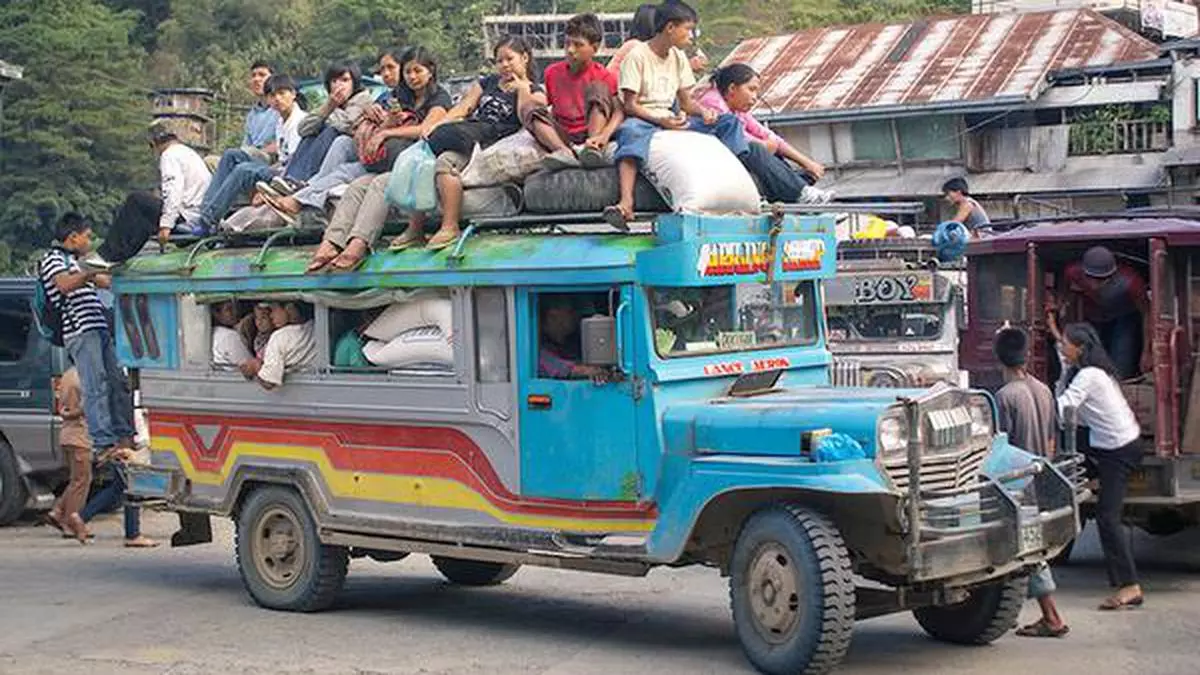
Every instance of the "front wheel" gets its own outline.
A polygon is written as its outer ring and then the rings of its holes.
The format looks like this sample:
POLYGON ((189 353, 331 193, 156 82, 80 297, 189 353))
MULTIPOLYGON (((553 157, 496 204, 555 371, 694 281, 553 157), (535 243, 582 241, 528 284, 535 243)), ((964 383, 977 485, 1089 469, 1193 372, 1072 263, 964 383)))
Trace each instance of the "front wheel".
POLYGON ((0 439, 0 526, 11 524, 20 517, 24 509, 28 495, 13 449, 4 441, 0 439))
POLYGON ((316 523, 303 499, 292 489, 276 486, 257 489, 247 500, 238 517, 236 536, 236 553, 238 566, 244 585, 257 604, 270 609, 304 612, 320 611, 331 606, 344 583, 348 568, 348 550, 343 547, 322 545, 318 537, 316 523))
POLYGON ((436 556, 432 556, 432 562, 438 570, 446 579, 455 584, 467 586, 488 586, 500 584, 512 577, 518 570, 520 566, 516 564, 497 563, 436 556))
POLYGON ((914 610, 914 617, 930 637, 949 643, 967 645, 984 645, 989 644, 1013 629, 1016 625, 1026 595, 1027 579, 1021 578, 973 588, 966 600, 955 605, 926 607, 914 610))
POLYGON ((731 566, 730 595, 735 628, 747 659, 759 670, 770 675, 817 675, 829 672, 841 662, 849 648, 855 614, 856 599, 849 555, 839 531, 827 517, 795 505, 781 505, 762 510, 749 518, 736 541, 731 566))

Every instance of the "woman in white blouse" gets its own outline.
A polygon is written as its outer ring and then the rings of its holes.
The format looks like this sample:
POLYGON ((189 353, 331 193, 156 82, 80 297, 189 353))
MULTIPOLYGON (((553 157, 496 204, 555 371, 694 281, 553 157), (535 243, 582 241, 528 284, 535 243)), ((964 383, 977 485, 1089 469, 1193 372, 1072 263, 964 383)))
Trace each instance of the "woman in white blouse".
POLYGON ((1103 347, 1099 335, 1090 324, 1079 323, 1066 326, 1059 341, 1066 372, 1059 383, 1057 400, 1060 413, 1067 407, 1075 407, 1080 424, 1089 429, 1089 441, 1084 452, 1098 474, 1099 490, 1096 519, 1110 582, 1117 590, 1099 606, 1102 610, 1113 610, 1140 607, 1144 600, 1128 539, 1121 523, 1124 500, 1130 473, 1141 463, 1143 449, 1140 427, 1115 378, 1116 369, 1103 347))

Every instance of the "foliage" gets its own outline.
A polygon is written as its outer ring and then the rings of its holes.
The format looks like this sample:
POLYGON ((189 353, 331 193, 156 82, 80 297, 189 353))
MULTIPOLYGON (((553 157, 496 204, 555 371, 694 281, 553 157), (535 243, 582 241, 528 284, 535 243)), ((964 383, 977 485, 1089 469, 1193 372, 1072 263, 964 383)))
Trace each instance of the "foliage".
POLYGON ((114 11, 93 0, 13 0, 0 7, 0 52, 6 60, 24 66, 24 79, 9 86, 4 93, 3 133, 0 137, 0 237, 11 251, 7 261, 0 255, 0 273, 17 273, 35 248, 48 244, 53 223, 66 210, 77 210, 103 224, 129 188, 151 179, 151 155, 144 141, 149 108, 142 79, 144 51, 128 42, 137 16, 114 11))

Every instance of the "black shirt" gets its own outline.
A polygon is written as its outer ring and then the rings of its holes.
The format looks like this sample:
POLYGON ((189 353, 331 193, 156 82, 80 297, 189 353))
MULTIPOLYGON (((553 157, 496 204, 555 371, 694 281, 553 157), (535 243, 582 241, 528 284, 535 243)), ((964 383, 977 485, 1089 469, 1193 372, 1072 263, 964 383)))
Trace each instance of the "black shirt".
MULTIPOLYGON (((520 121, 517 109, 517 92, 503 90, 500 85, 501 81, 499 74, 494 74, 483 77, 478 81, 483 92, 478 104, 470 119, 505 127, 520 127, 520 121)), ((534 94, 543 91, 542 87, 536 83, 532 83, 531 89, 534 94)))
POLYGON ((437 85, 435 89, 427 95, 420 107, 416 107, 416 94, 407 85, 401 85, 392 91, 393 100, 404 109, 409 111, 416 115, 418 122, 423 122, 433 108, 438 107, 448 110, 453 106, 452 99, 444 87, 437 85))

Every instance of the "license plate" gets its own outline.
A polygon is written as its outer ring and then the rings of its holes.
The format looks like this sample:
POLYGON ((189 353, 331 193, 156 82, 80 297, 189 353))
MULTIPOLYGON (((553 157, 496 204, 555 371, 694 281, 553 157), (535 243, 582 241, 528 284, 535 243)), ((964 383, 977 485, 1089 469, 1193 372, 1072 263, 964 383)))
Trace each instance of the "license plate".
POLYGON ((1020 537, 1020 552, 1025 553, 1042 549, 1044 545, 1042 533, 1042 529, 1040 523, 1033 523, 1021 526, 1020 537))

